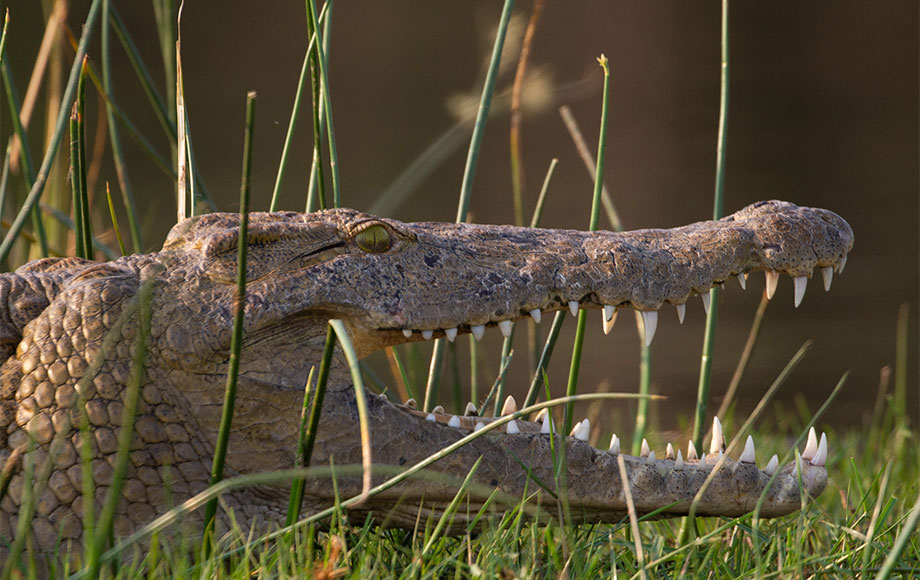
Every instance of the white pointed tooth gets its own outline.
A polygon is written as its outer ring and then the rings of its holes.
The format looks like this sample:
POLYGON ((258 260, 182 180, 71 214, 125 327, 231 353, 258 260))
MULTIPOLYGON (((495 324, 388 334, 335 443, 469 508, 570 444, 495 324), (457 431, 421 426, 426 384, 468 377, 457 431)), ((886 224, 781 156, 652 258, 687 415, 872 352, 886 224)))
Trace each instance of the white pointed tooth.
POLYGON ((682 453, 678 448, 674 468, 675 471, 682 471, 684 467, 684 463, 682 453))
POLYGON ((611 437, 611 441, 608 450, 609 453, 616 455, 620 453, 621 449, 621 445, 619 437, 615 433, 611 437))
POLYGON ((846 265, 847 261, 847 257, 845 254, 838 263, 837 268, 837 272, 841 274, 842 274, 846 265))
POLYGON ((471 332, 477 341, 483 338, 485 330, 485 325, 472 325, 471 328, 471 332))
POLYGON ((833 267, 822 267, 821 270, 825 291, 829 291, 831 287, 833 276, 833 267))
POLYGON ((408 408, 413 409, 413 410, 417 408, 417 403, 415 399, 411 398, 406 401, 405 406, 408 408))
POLYGON ((530 316, 531 316, 535 323, 539 324, 541 322, 542 316, 541 310, 538 308, 529 311, 530 316))
POLYGON ((478 410, 475 404, 472 401, 468 402, 464 412, 464 416, 478 416, 478 410))
POLYGON ((511 320, 505 320, 498 322, 498 326, 502 334, 506 338, 510 336, 513 324, 511 320))
POLYGON ((604 334, 607 335, 612 329, 615 323, 617 316, 617 311, 615 306, 604 305, 604 311, 602 317, 604 334))
POLYGON ((509 421, 507 425, 507 429, 506 429, 508 434, 516 434, 520 433, 520 431, 517 425, 516 421, 512 420, 510 421, 509 421))
POLYGON ((694 444, 691 439, 688 444, 687 460, 697 460, 698 456, 697 451, 694 444))
POLYGON ((777 287, 779 277, 779 273, 775 271, 765 270, 766 282, 766 294, 768 299, 772 299, 777 287))
POLYGON ((666 459, 673 459, 675 456, 673 445, 669 442, 667 445, 666 450, 666 459))
POLYGON ((698 467, 700 468, 698 469, 705 469, 706 465, 707 458, 707 454, 705 452, 701 454, 698 467))
POLYGON ((648 457, 651 451, 650 452, 650 447, 646 439, 643 439, 642 441, 640 453, 640 457, 648 457))
POLYGON ((681 304, 676 304, 675 306, 680 324, 683 324, 685 318, 686 310, 686 304, 685 303, 681 304))
POLYGON ((746 290, 746 282, 747 274, 738 274, 737 277, 738 282, 742 289, 742 290, 746 290))
POLYGON ((459 428, 461 424, 459 416, 453 415, 448 422, 448 426, 456 428, 459 428))
POLYGON ((441 405, 437 405, 437 406, 433 408, 431 412, 437 414, 444 414, 445 410, 443 406, 441 405))
POLYGON ((575 435, 579 430, 581 426, 581 422, 577 422, 573 427, 571 433, 570 431, 570 436, 575 436, 575 435))
POLYGON ((824 466, 826 463, 828 450, 827 445, 827 441, 826 434, 822 433, 818 447, 816 453, 811 461, 813 465, 818 466, 824 466))
POLYGON ((479 423, 478 421, 474 427, 474 432, 476 432, 484 428, 485 427, 484 423, 480 421, 479 423))
POLYGON ((547 412, 544 416, 542 420, 542 424, 541 431, 542 434, 550 434, 552 427, 552 419, 551 415, 547 412))
POLYGON ((433 330, 423 330, 422 333, 422 337, 426 340, 430 340, 433 336, 433 330))
POLYGON ((500 415, 503 416, 509 415, 515 413, 517 410, 517 406, 516 401, 512 395, 508 395, 505 400, 501 410, 500 415))
POLYGON ((656 456, 654 450, 651 450, 647 458, 647 463, 654 463, 656 460, 656 456))
POLYGON ((610 305, 604 305, 603 310, 603 317, 604 321, 609 321, 615 317, 616 313, 616 306, 610 305))
POLYGON ((708 315, 711 303, 711 288, 710 290, 700 295, 702 299, 704 310, 708 315))
POLYGON ((713 420, 712 437, 709 454, 717 454, 722 448, 724 439, 722 426, 717 416, 713 420))
POLYGON ((738 461, 745 463, 756 463, 756 459, 754 442, 752 436, 748 435, 743 452, 740 457, 738 461))
POLYGON ((806 446, 802 454, 803 459, 811 460, 814 456, 817 450, 818 443, 814 427, 812 427, 809 432, 806 446))
POLYGON ((772 476, 775 472, 778 467, 778 458, 775 453, 771 458, 768 463, 763 470, 766 475, 772 476))
POLYGON ((454 328, 449 328, 444 330, 445 335, 449 342, 454 342, 458 332, 458 330, 455 326, 454 328))
POLYGON ((411 338, 412 334, 412 330, 408 329, 403 329, 402 331, 403 335, 407 338, 411 338))
POLYGON ((794 305, 797 309, 801 302, 804 297, 808 279, 807 276, 798 276, 794 278, 794 305))
POLYGON ((426 420, 432 422, 436 422, 436 418, 434 414, 433 413, 429 413, 426 417, 426 420))
POLYGON ((535 417, 535 422, 542 422, 548 413, 548 408, 544 408, 539 411, 535 417))
POLYGON ((579 302, 574 300, 570 300, 572 301, 568 301, 568 306, 572 315, 573 316, 577 317, 579 308, 579 302))
POLYGON ((658 311, 642 311, 642 315, 645 328, 645 344, 648 348, 652 342, 657 328, 658 316, 658 311))
POLYGON ((580 422, 577 428, 574 433, 575 438, 582 441, 588 441, 590 434, 590 422, 587 418, 580 422))

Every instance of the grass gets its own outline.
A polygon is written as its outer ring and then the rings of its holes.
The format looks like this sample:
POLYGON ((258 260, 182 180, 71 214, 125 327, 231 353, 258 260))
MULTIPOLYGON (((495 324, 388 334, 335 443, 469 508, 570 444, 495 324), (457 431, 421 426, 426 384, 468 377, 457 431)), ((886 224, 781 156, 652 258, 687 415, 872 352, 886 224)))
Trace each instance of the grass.
MULTIPOLYGON (((112 538, 112 500, 97 514, 86 504, 86 549, 83 561, 54 570, 54 577, 111 575, 117 577, 288 577, 355 578, 378 577, 652 577, 781 578, 920 577, 920 467, 920 448, 916 431, 910 429, 906 406, 907 309, 898 316, 893 390, 886 379, 879 384, 876 409, 863 426, 833 434, 828 463, 831 482, 821 499, 794 515, 774 521, 752 517, 645 521, 638 517, 601 525, 567 525, 565 520, 543 521, 533 516, 533 499, 489 497, 474 523, 463 534, 445 534, 453 512, 472 509, 467 493, 474 490, 470 478, 459 483, 456 497, 444 514, 419 520, 415 530, 381 529, 369 521, 351 521, 343 507, 362 501, 362 496, 347 498, 320 513, 301 519, 288 529, 268 535, 234 526, 226 536, 201 545, 201 538, 160 539, 157 533, 193 507, 215 513, 218 493, 231 487, 269 481, 295 481, 307 474, 329 474, 329 468, 310 467, 309 456, 329 364, 320 369, 312 408, 305 397, 301 462, 290 471, 221 480, 220 452, 215 462, 214 486, 130 538, 112 538)), ((167 1, 154 0, 162 57, 168 80, 164 97, 157 91, 133 41, 108 0, 95 0, 90 7, 51 140, 37 173, 21 147, 28 197, 13 208, 4 178, 0 192, 5 214, 17 214, 0 248, 3 261, 25 255, 11 250, 39 243, 47 254, 38 202, 53 163, 68 163, 55 158, 75 95, 81 100, 88 71, 82 59, 97 25, 103 27, 103 80, 110 141, 134 247, 141 245, 137 214, 116 129, 137 132, 117 106, 108 60, 108 26, 114 27, 172 147, 172 158, 192 161, 191 146, 178 146, 177 136, 186 137, 185 113, 176 121, 177 76, 174 46, 176 13, 167 1), (31 217, 34 232, 23 229, 31 217)), ((333 206, 341 201, 330 92, 326 70, 331 3, 318 10, 314 0, 306 0, 306 16, 311 34, 295 102, 299 101, 311 66, 315 175, 310 181, 320 206, 325 206, 323 159, 329 159, 333 206)), ((774 453, 790 457, 809 426, 819 420, 828 403, 816 412, 769 411, 769 399, 808 348, 804 346, 778 377, 752 418, 738 426, 729 413, 725 423, 730 433, 755 435, 760 460, 774 453)), ((91 256, 100 243, 100 227, 114 211, 88 198, 82 126, 74 122, 74 232, 79 252, 91 256)), ((505 3, 470 144, 456 220, 466 221, 482 134, 485 129, 513 2, 505 3)), ((412 350, 393 352, 393 362, 409 389, 411 377, 429 376, 423 407, 435 405, 445 351, 438 340, 429 366, 412 350)), ((545 379, 542 370, 552 354, 564 312, 553 323, 523 409, 460 441, 457 445, 550 404, 538 401, 545 379)), ((720 216, 726 140, 727 88, 727 4, 723 3, 723 80, 714 214, 720 216)), ((3 538, 4 545, 25 556, 18 566, 12 557, 2 564, 3 579, 38 574, 26 533, 17 533, 14 540, 3 538)), ((596 229, 601 201, 619 224, 603 185, 604 120, 595 164, 588 163, 596 181, 590 226, 596 229)), ((50 474, 28 458, 24 466, 28 484, 24 512, 32 511, 50 474)), ((132 404, 126 404, 112 490, 106 499, 117 497, 133 419, 132 404)), ((704 350, 694 435, 700 448, 705 425, 709 355, 704 350)), ((555 403, 614 398, 614 394, 577 395, 579 339, 575 340, 567 397, 555 403)), ((146 332, 140 331, 127 402, 136 402, 142 374, 146 332)), ((26 140, 9 68, 4 63, 3 74, 16 132, 26 140)), ((392 474, 389 486, 413 475, 450 452, 448 447, 417 465, 392 474)), ((241 207, 245 221, 252 121, 248 120, 241 207)), ((327 332, 327 355, 336 338, 349 354, 348 335, 340 321, 327 332)), ((288 158, 286 140, 272 199, 277 199, 288 158)), ((355 386, 360 389, 363 374, 352 353, 348 357, 355 386)), ((551 164, 532 223, 536 225, 555 164, 551 164)), ((503 372, 486 398, 502 403, 503 372)), ((717 300, 713 300, 707 325, 707 345, 714 330, 717 300)), ((142 324, 150 314, 143 289, 137 306, 142 324)), ((301 498, 293 487, 290 523, 295 522, 301 498)), ((84 483, 87 496, 94 494, 87 455, 84 483)), ((602 61, 605 76, 602 118, 606 120, 608 85, 606 62, 602 61)), ((520 134, 513 136, 515 175, 519 167, 520 134)), ((225 431, 232 420, 232 387, 228 380, 228 400, 225 431)), ((763 315, 763 305, 756 315, 749 345, 755 340, 763 315)), ((643 354, 645 384, 652 371, 648 347, 643 354)), ((200 177, 190 169, 190 186, 200 185, 200 177)), ((651 438, 652 447, 660 450, 668 442, 651 438)), ((365 494, 379 490, 365 478, 365 494)), ((296 128, 296 109, 289 122, 289 134, 296 128)), ((503 369, 513 353, 505 346, 503 369)), ((735 372, 739 380, 748 354, 735 372)), ((115 347, 107 338, 102 352, 115 347)), ((0 474, 0 491, 9 482, 0 474)), ((584 310, 579 317, 579 330, 584 327, 584 310)))

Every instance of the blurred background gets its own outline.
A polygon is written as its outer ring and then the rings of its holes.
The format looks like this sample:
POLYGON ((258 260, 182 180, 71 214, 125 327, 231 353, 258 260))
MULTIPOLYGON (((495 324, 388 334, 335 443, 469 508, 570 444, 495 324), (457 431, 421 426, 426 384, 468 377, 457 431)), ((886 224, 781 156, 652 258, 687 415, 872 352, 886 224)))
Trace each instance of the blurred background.
MULTIPOLYGON (((740 387, 737 412, 744 417, 802 343, 813 339, 814 347, 774 400, 783 413, 766 412, 765 421, 815 411, 846 370, 852 371, 847 385, 821 423, 843 427, 859 426, 876 404, 882 368, 895 363, 896 321, 901 304, 909 307, 908 412, 918 421, 918 287, 920 283, 920 176, 918 172, 918 3, 783 2, 730 4, 731 64, 725 210, 728 214, 758 200, 775 198, 834 210, 850 222, 857 238, 844 275, 837 276, 829 293, 813 278, 801 307, 794 309, 791 279, 784 277, 764 319, 761 336, 740 387)), ((526 80, 521 137, 524 178, 524 214, 528 220, 551 158, 559 158, 541 225, 549 228, 587 228, 593 184, 561 119, 558 107, 568 105, 594 155, 600 117, 602 72, 595 59, 603 53, 610 59, 611 94, 605 180, 625 228, 671 227, 711 218, 719 99, 721 5, 717 2, 566 2, 547 0, 534 36, 526 80)), ((472 2, 337 2, 332 16, 329 72, 344 205, 406 220, 454 220, 469 138, 469 120, 475 112, 502 3, 472 2), (426 152, 437 159, 405 171, 426 152)), ((246 90, 258 91, 252 210, 268 207, 307 41, 304 2, 187 1, 181 27, 185 90, 198 170, 221 211, 237 211, 246 90)), ((691 301, 683 327, 670 309, 663 310, 652 349, 653 391, 669 398, 653 405, 653 426, 667 430, 684 427, 694 408, 705 317, 700 301, 691 301)), ((508 96, 532 3, 519 0, 506 44, 505 63, 479 161, 471 207, 473 221, 514 224, 509 151, 508 96)), ((604 337, 598 313, 590 318, 579 390, 636 391, 638 383, 639 347, 633 316, 621 316, 611 335, 604 337)), ((722 292, 713 371, 713 410, 725 392, 746 339, 764 284, 759 274, 750 279, 746 293, 733 283, 722 292)), ((175 219, 174 182, 122 131, 147 251, 158 248, 175 219)), ((24 93, 48 18, 60 1, 8 0, 11 22, 6 51, 13 75, 24 93)), ((163 156, 171 149, 118 42, 114 42, 115 102, 163 156)), ((309 98, 305 96, 279 207, 303 210, 312 149, 309 98)), ((113 0, 162 91, 163 65, 152 4, 134 0, 113 0)), ((554 395, 564 393, 575 323, 567 321, 548 374, 554 395)), ((529 383, 527 334, 519 330, 509 390, 522 396, 529 383)), ((500 334, 487 333, 479 383, 486 389, 499 369, 500 334)), ((604 407, 604 429, 632 430, 633 404, 604 407)), ((67 4, 65 22, 77 37, 90 3, 82 0, 67 4)), ((41 159, 46 110, 39 104, 31 128, 33 157, 41 159)), ((63 35, 56 42, 57 74, 65 79, 74 53, 63 35)), ((94 190, 103 201, 105 180, 116 183, 110 152, 104 152, 94 190)), ((98 130, 98 94, 90 86, 87 103, 88 139, 98 130)), ((465 339, 447 361, 468 376, 469 355, 465 339)), ((387 385, 394 385, 385 357, 374 355, 369 366, 387 385)), ((11 129, 5 100, 0 131, 5 142, 11 129)), ((429 344, 406 354, 427 364, 429 344)), ((98 29, 88 55, 98 65, 98 29)), ((442 397, 450 394, 452 375, 446 371, 442 397)))

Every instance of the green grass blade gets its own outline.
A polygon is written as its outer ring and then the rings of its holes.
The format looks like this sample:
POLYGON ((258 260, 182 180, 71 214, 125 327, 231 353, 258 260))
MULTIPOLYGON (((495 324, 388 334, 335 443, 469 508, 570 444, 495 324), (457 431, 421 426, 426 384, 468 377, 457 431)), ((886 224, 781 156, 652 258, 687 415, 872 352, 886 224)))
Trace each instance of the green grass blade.
MULTIPOLYGON (((81 196, 80 211, 79 217, 82 221, 83 246, 86 258, 93 259, 93 239, 92 224, 89 203, 89 194, 86 176, 87 169, 84 121, 85 97, 85 84, 88 68, 88 57, 84 56, 79 80, 75 107, 77 124, 77 150, 79 157, 79 171, 80 187, 79 191, 81 196)), ((78 217, 75 211, 75 222, 78 217)))
POLYGON ((358 361, 358 357, 343 321, 336 319, 329 322, 330 326, 334 329, 348 364, 352 379, 359 419, 359 426, 362 449, 363 482, 362 493, 358 500, 358 504, 362 503, 368 496, 372 482, 372 456, 371 452, 369 423, 365 391, 358 361))
POLYGON ((108 206, 115 235, 122 255, 127 255, 126 249, 120 230, 115 209, 108 182, 106 182, 106 193, 108 206))
POLYGON ((542 217, 543 210, 550 183, 558 163, 558 158, 553 158, 550 163, 534 210, 530 224, 530 227, 534 228, 538 226, 542 217))
MULTIPOLYGON (((240 362, 240 352, 242 347, 244 314, 246 302, 246 288, 250 179, 252 162, 254 123, 256 95, 253 91, 247 94, 246 113, 246 126, 244 142, 243 165, 240 204, 240 219, 238 249, 238 267, 235 303, 236 307, 231 342, 226 389, 219 430, 215 448, 209 484, 213 485, 222 479, 225 459, 235 404, 236 389, 240 362)), ((217 506, 216 497, 206 508, 203 538, 209 538, 217 506)))
MULTIPOLYGON (((480 104, 471 138, 463 176, 456 218, 456 223, 462 223, 466 221, 478 161, 479 151, 487 122, 499 69, 505 39, 515 0, 505 0, 480 101, 480 104)), ((436 391, 440 378, 444 346, 444 339, 436 339, 434 344, 425 398, 426 404, 424 411, 430 410, 427 403, 436 398, 436 391)))
MULTIPOLYGON (((301 421, 297 445, 297 452, 295 456, 295 468, 302 468, 308 466, 309 458, 306 453, 306 446, 308 433, 311 392, 315 367, 311 367, 304 390, 304 398, 301 413, 301 421)), ((290 526, 298 519, 302 506, 304 484, 303 480, 298 479, 292 482, 286 521, 286 525, 290 526)))
POLYGON ((544 385, 544 377, 563 323, 565 319, 565 311, 556 311, 550 331, 547 337, 537 365, 534 374, 532 381, 524 401, 524 406, 531 406, 536 400, 538 394, 544 385))
MULTIPOLYGON (((62 107, 55 122, 53 131, 48 141, 45 156, 36 176, 36 180, 0 246, 0 261, 6 260, 29 214, 38 203, 43 191, 69 116, 69 111, 67 107, 62 107)), ((78 79, 88 44, 94 31, 101 5, 101 0, 93 0, 82 29, 83 31, 61 102, 68 103, 72 101, 75 93, 78 79)))
MULTIPOLYGON (((722 0, 721 33, 721 68, 720 91, 720 110, 717 143, 717 155, 716 176, 713 209, 713 219, 717 220, 722 217, 724 204, 725 155, 729 98, 729 71, 728 0, 722 0)), ((720 288, 716 286, 711 289, 710 307, 707 317, 704 336, 704 343, 701 359, 697 399, 694 422, 693 439, 697 445, 701 445, 706 422, 706 411, 708 403, 711 375, 712 356, 718 313, 720 288)))
POLYGON ((75 241, 75 256, 79 258, 88 258, 85 246, 83 204, 86 199, 84 188, 85 176, 84 170, 81 164, 81 156, 80 151, 82 145, 80 115, 76 102, 73 105, 70 120, 70 170, 72 193, 72 204, 75 241))
MULTIPOLYGON (((603 71, 603 84, 602 107, 597 156, 594 190, 589 226, 589 231, 596 231, 598 227, 604 173, 609 95, 609 71, 607 58, 602 54, 597 60, 603 71)), ((569 397, 574 396, 576 392, 587 317, 587 311, 582 309, 579 313, 566 393, 569 397)), ((563 433, 569 433, 572 427, 574 408, 574 400, 565 409, 563 433)))
POLYGON ((333 207, 341 207, 341 199, 338 160, 330 97, 326 58, 323 45, 322 36, 319 30, 318 15, 315 0, 307 0, 309 8, 309 15, 314 35, 317 39, 315 46, 321 79, 320 90, 325 113, 324 118, 326 125, 330 160, 329 164, 331 172, 333 192, 333 207))
POLYGON ((898 565, 898 561, 908 541, 914 538, 914 531, 917 527, 920 520, 920 493, 912 509, 903 526, 900 530, 893 546, 889 551, 881 568, 876 576, 876 580, 887 580, 898 565))

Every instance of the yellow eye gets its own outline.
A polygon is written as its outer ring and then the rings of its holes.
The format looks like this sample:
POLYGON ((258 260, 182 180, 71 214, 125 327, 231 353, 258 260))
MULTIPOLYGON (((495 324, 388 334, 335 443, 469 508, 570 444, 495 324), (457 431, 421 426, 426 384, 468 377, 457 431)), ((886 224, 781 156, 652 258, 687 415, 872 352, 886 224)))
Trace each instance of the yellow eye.
POLYGON ((391 240, 389 231, 382 225, 376 224, 368 227, 355 235, 355 240, 359 248, 367 252, 374 253, 383 253, 390 249, 391 245, 391 240))

